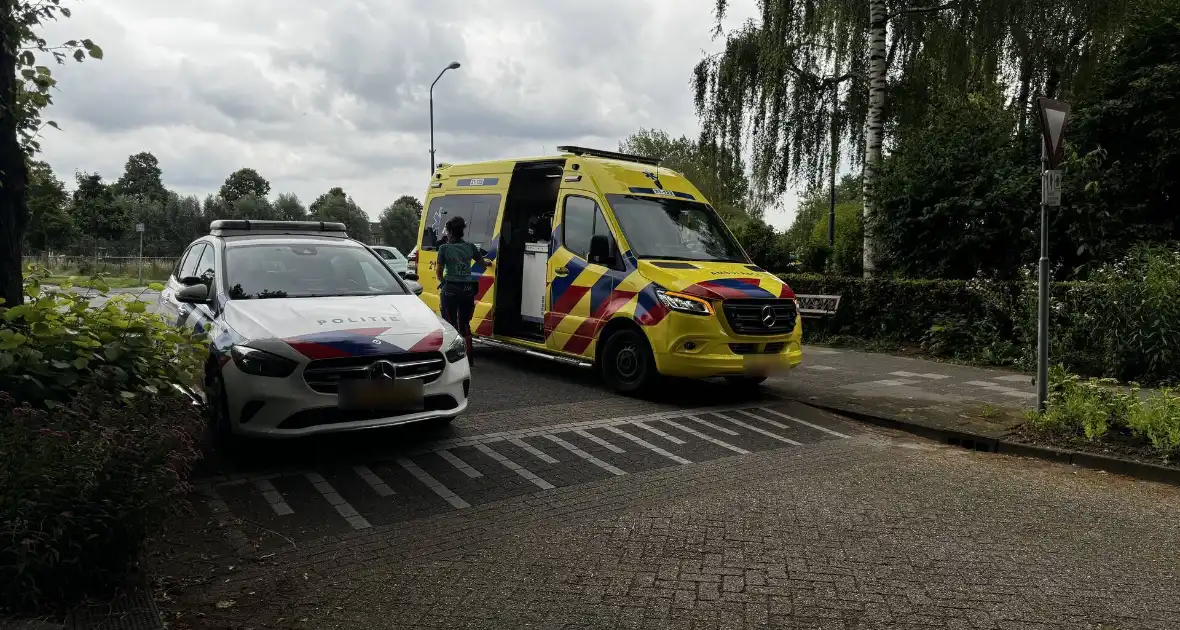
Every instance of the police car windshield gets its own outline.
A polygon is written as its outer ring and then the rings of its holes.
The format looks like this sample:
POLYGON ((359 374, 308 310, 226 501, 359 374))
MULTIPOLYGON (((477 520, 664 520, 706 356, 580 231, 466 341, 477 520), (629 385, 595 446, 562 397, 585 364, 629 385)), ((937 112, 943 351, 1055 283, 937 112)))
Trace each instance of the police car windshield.
POLYGON ((226 247, 225 263, 228 290, 230 299, 292 298, 381 295, 403 295, 407 292, 384 264, 365 248, 357 246, 296 243, 243 244, 226 247))
POLYGON ((713 209, 706 204, 677 198, 657 198, 628 195, 608 194, 607 199, 622 229, 633 254, 640 258, 707 261, 748 262, 741 248, 726 229, 713 209))

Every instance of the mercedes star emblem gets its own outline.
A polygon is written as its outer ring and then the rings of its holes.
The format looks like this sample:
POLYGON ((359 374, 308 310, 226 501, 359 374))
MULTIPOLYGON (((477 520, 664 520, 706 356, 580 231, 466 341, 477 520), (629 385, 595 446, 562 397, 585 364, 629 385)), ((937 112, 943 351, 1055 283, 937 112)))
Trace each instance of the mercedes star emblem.
POLYGON ((777 319, 773 306, 768 305, 763 307, 761 314, 761 321, 766 328, 770 328, 773 327, 777 319))
POLYGON ((397 368, 395 364, 386 360, 381 360, 370 365, 369 372, 370 380, 382 379, 395 380, 397 377, 397 368))

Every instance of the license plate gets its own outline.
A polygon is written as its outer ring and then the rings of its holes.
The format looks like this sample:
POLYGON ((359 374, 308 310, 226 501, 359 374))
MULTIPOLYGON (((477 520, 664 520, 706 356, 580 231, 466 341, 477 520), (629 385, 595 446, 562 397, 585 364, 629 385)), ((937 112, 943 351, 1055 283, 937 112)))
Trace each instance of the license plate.
POLYGON ((423 410, 424 386, 422 380, 366 379, 340 381, 338 389, 338 405, 341 409, 350 410, 413 411, 423 410))
POLYGON ((747 355, 744 360, 744 371, 747 376, 764 377, 772 376, 776 371, 777 366, 774 360, 769 357, 762 357, 755 355, 747 355))

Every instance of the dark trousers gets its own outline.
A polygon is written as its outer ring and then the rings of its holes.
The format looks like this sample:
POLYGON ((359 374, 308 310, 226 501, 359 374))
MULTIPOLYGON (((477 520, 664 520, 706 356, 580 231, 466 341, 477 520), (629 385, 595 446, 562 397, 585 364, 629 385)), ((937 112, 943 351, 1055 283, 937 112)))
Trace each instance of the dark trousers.
POLYGON ((443 281, 440 293, 440 308, 443 318, 465 336, 470 336, 470 323, 474 312, 475 298, 479 283, 471 282, 451 282, 443 281))

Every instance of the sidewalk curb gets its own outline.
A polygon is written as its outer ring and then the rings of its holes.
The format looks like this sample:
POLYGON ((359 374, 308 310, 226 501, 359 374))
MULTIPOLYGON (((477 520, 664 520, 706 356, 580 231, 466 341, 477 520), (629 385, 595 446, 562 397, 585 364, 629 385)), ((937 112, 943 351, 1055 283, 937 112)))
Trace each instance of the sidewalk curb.
POLYGON ((1152 481, 1180 486, 1180 469, 1103 455, 1010 441, 1006 439, 932 427, 884 414, 873 414, 829 404, 798 400, 802 404, 827 412, 845 416, 869 424, 899 430, 954 446, 960 446, 967 449, 1006 455, 1035 458, 1152 481))

